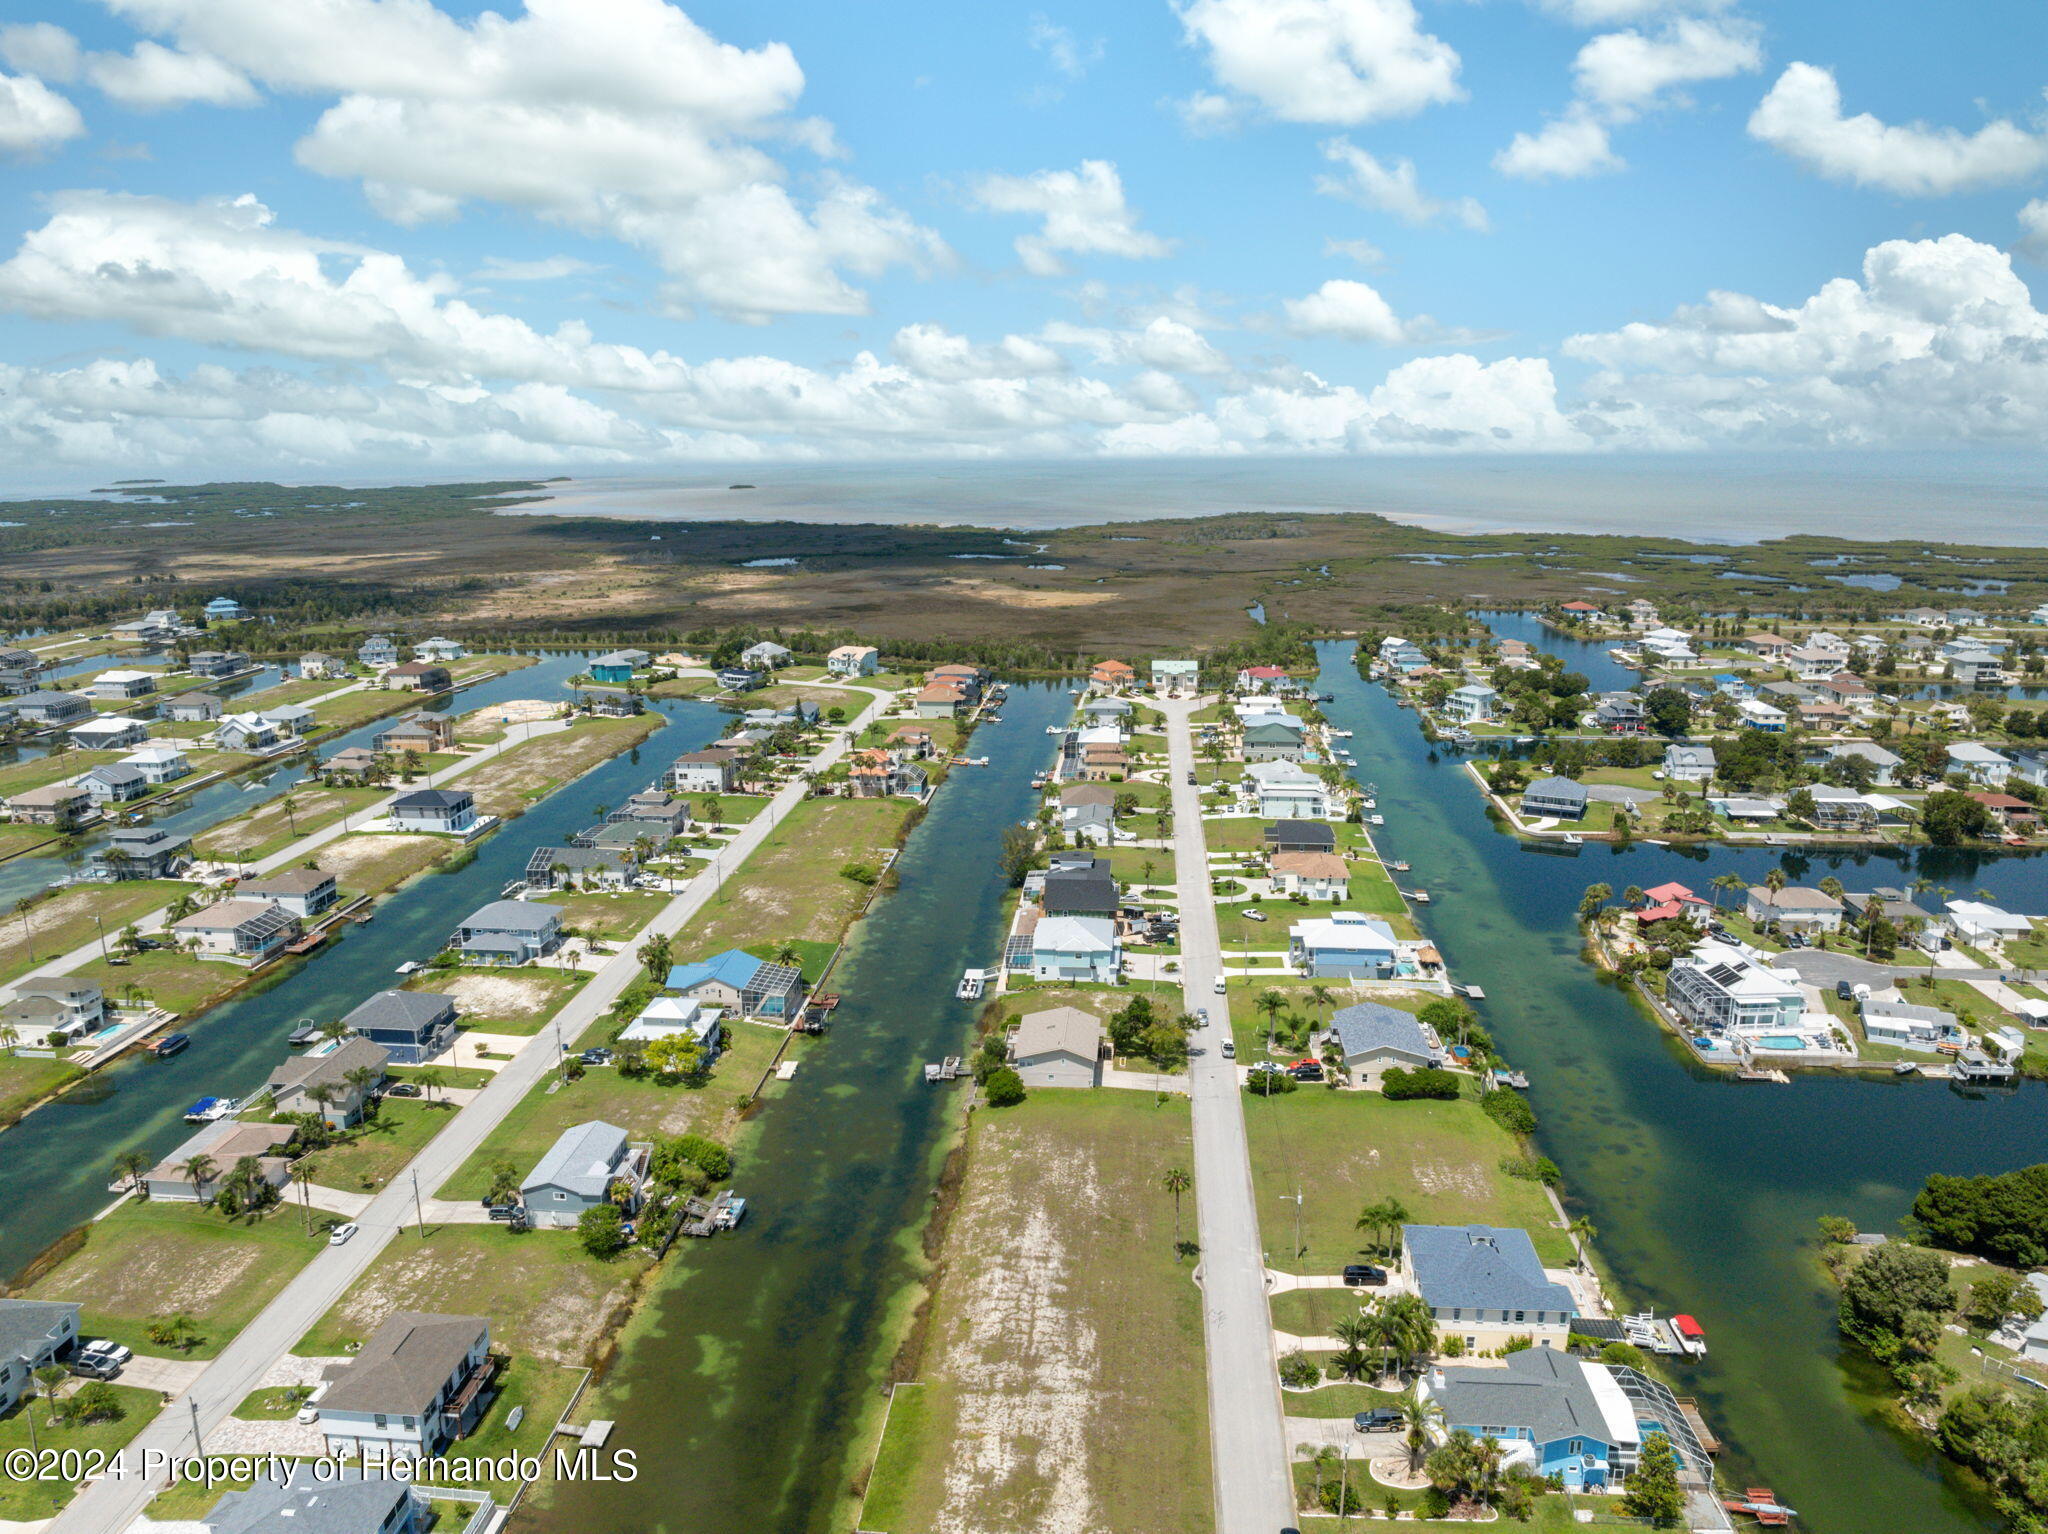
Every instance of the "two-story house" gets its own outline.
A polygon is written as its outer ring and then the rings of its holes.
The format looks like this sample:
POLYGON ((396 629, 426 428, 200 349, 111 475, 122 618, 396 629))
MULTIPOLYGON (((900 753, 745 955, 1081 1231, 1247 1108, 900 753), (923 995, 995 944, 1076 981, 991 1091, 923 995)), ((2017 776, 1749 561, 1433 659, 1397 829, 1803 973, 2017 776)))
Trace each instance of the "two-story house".
POLYGON ((434 1455, 473 1429, 482 1414, 486 1389, 492 1374, 488 1322, 481 1317, 398 1311, 387 1317, 350 1361, 333 1369, 317 1408, 318 1424, 330 1454, 357 1458, 366 1450, 390 1456, 434 1455))

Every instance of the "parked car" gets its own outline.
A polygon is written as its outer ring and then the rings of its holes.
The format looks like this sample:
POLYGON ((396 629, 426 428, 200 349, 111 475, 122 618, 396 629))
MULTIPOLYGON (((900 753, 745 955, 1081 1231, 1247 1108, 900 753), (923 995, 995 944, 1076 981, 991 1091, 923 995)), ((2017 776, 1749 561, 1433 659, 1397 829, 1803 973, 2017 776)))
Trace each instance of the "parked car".
POLYGON ((495 1204, 484 1201, 490 1221, 513 1221, 520 1212, 520 1207, 517 1203, 495 1204))
POLYGON ((1222 1056, 1227 1059, 1235 1059, 1234 1039, 1226 1037, 1222 1044, 1222 1056))
POLYGON ((1835 993, 1838 999, 1846 1001, 1854 1000, 1854 990, 1850 981, 1846 979, 1838 979, 1835 988, 1835 993))
POLYGON ((1355 1414, 1353 1421, 1355 1430, 1362 1433, 1392 1431, 1397 1430, 1405 1423, 1403 1413, 1393 1408, 1382 1407, 1355 1414))
POLYGON ((1191 769, 1186 775, 1186 781, 1188 785, 1192 786, 1197 784, 1198 780, 1196 772, 1191 769))
POLYGON ((327 1381, 316 1386, 296 1414, 296 1421, 303 1425, 312 1425, 318 1421, 318 1404, 323 1398, 329 1387, 327 1381))
POLYGON ((1196 1010, 1196 1016, 1199 1022, 1203 1026, 1208 1026, 1210 1021, 1209 1013, 1206 1007, 1198 1007, 1196 1010))
POLYGON ((1214 993, 1220 995, 1225 993, 1227 988, 1226 978, 1220 974, 1215 979, 1213 986, 1214 993))
POLYGON ((339 1246, 344 1244, 356 1234, 360 1227, 356 1222, 346 1222, 336 1226, 329 1232, 329 1246, 339 1246))
POLYGON ((1254 908, 1247 908, 1241 913, 1245 920, 1263 922, 1267 920, 1266 914, 1261 910, 1254 908))
POLYGON ((422 1096, 422 1088, 416 1083, 403 1081, 389 1083, 384 1089, 384 1095, 392 1097, 409 1098, 422 1096))
POLYGON ((1387 1284, 1388 1274, 1384 1268, 1370 1264, 1353 1264, 1343 1267, 1342 1276, 1345 1285, 1377 1287, 1387 1284))
POLYGON ((84 1345, 81 1351, 81 1356, 92 1356, 106 1359, 117 1365, 123 1365, 133 1357, 132 1349, 115 1341, 104 1339, 97 1339, 84 1345))
POLYGON ((607 1048, 595 1047, 583 1051, 579 1058, 585 1066, 596 1066, 609 1065, 613 1059, 613 1051, 607 1048))
POLYGON ((1324 1080, 1324 1070, 1320 1063, 1310 1061, 1296 1063, 1288 1068, 1288 1073, 1298 1081, 1311 1082, 1324 1080))
POLYGON ((99 1355, 81 1353, 73 1358, 69 1365, 70 1372, 75 1376, 105 1381, 117 1377, 122 1366, 110 1358, 99 1355))

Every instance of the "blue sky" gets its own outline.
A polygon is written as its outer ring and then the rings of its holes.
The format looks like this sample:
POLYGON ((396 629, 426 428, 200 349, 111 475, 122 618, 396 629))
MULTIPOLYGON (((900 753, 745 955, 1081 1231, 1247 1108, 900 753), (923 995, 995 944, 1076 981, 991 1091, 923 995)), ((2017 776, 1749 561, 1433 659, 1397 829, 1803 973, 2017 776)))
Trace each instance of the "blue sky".
POLYGON ((1927 23, 1924 7, 1811 3, 1767 12, 1722 0, 1109 0, 1088 6, 663 5, 657 0, 545 0, 501 11, 418 0, 111 0, 46 6, 0 31, 0 166, 10 227, 0 238, 0 472, 18 484, 93 473, 613 472, 755 458, 1649 450, 2038 443, 2048 419, 2048 326, 2029 292, 2048 253, 2048 30, 2038 6, 1978 5, 1927 23))

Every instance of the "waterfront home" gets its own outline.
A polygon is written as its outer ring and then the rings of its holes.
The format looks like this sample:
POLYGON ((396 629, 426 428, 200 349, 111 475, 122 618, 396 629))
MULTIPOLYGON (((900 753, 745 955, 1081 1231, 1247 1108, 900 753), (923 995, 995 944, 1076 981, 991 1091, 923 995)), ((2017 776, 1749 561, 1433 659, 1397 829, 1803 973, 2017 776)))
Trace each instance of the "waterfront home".
POLYGON ((751 645, 740 651, 739 660, 742 665, 770 671, 786 666, 795 658, 791 649, 776 642, 764 640, 751 645))
POLYGON ((297 674, 302 679, 341 679, 348 675, 347 664, 320 650, 302 653, 297 662, 297 674))
POLYGON ((1662 769, 1666 778, 1678 782, 1703 783, 1711 780, 1717 769, 1717 760, 1713 747, 1702 744, 1674 743, 1666 746, 1662 762, 1662 769))
POLYGON ((70 727, 66 733, 75 745, 83 749, 116 750, 140 744, 148 738, 149 726, 144 720, 118 715, 109 715, 70 727))
POLYGON ((1290 896, 1299 896, 1312 901, 1340 901, 1348 894, 1349 867, 1342 857, 1330 852, 1285 852, 1272 855, 1269 861, 1269 871, 1275 891, 1290 896))
POLYGON ((635 672, 647 666, 652 658, 649 652, 635 648, 613 650, 589 662, 588 672, 594 682, 610 685, 624 685, 631 681, 635 672))
POLYGON ((225 712, 225 702, 221 696, 207 691, 192 691, 169 698, 159 706, 159 714, 169 722, 210 722, 219 720, 225 712))
POLYGON ((421 1065, 443 1054, 456 1040, 458 1012, 452 995, 389 989, 377 992, 348 1012, 341 1021, 351 1034, 360 1037, 384 1050, 390 1065, 421 1065))
POLYGON ((1108 917, 1048 915, 1039 920, 1032 935, 1031 974, 1040 981, 1113 984, 1120 973, 1122 957, 1114 919, 1108 917))
POLYGON ((123 644, 151 648, 161 648, 174 642, 182 634, 183 626, 175 613, 153 613, 139 619, 126 621, 113 627, 110 631, 112 637, 123 644))
POLYGON ((327 1047, 288 1057, 265 1081, 277 1114, 319 1113, 331 1128, 346 1129, 358 1120, 383 1084, 390 1057, 384 1047, 360 1035, 351 1035, 327 1047))
POLYGON ((1118 886, 1106 859, 1068 853, 1057 857, 1039 881, 1038 896, 1040 907, 1048 916, 1111 916, 1116 912, 1119 902, 1118 886))
POLYGON ((958 686, 942 683, 932 683, 921 688, 914 701, 914 710, 919 718, 951 718, 957 715, 966 702, 966 695, 958 686))
POLYGON ((1784 658, 1798 680, 1805 682, 1818 682, 1832 675, 1839 667, 1843 656, 1832 649, 1816 648, 1810 645, 1794 647, 1784 658))
POLYGON ((873 798, 900 795, 922 796, 928 784, 928 777, 924 769, 901 759, 894 753, 877 748, 853 752, 849 772, 849 782, 856 796, 873 798))
POLYGON ((2000 657, 1988 649, 1981 647, 1971 647, 1949 655, 1946 660, 1946 672, 1949 679, 1963 686, 1995 685, 2003 680, 2003 665, 2000 657))
POLYGON ((1099 1085, 1106 1040, 1104 1027, 1099 1018, 1078 1008, 1066 1006, 1025 1014, 1010 1035, 1007 1058, 1027 1087, 1091 1088, 1099 1085))
POLYGON ((1128 734, 1132 707, 1128 700, 1120 697, 1098 697, 1089 699, 1081 705, 1081 713, 1088 724, 1095 726, 1111 725, 1119 728, 1120 738, 1128 734))
POLYGON ((729 949, 703 960, 672 966, 666 981, 666 990, 708 1005, 714 1005, 744 1017, 794 1023, 803 1010, 807 988, 800 968, 765 960, 740 949, 729 949))
POLYGON ((1548 1278, 1526 1230, 1474 1224, 1463 1226, 1402 1226, 1402 1263, 1409 1278, 1431 1312, 1441 1337, 1461 1337, 1468 1352, 1496 1349, 1515 1337, 1531 1339, 1537 1348, 1564 1348, 1576 1306, 1569 1288, 1548 1278))
POLYGON ((720 687, 727 692, 742 693, 755 690, 765 685, 767 678, 766 673, 748 668, 736 666, 720 668, 715 676, 720 687))
POLYGON ((274 728, 280 738, 296 738, 317 727, 314 711, 305 704, 285 703, 260 710, 260 717, 274 728))
POLYGON ((1686 954, 1676 956, 1667 976, 1666 1000, 1687 1023, 1709 1032, 1736 1030, 1763 1032, 1796 1029, 1804 1010, 1804 995, 1795 976, 1766 967, 1752 949, 1708 939, 1686 954))
POLYGON ((69 830, 92 811, 92 799, 86 789, 71 783, 57 783, 24 790, 6 800, 9 818, 18 823, 46 826, 61 830, 69 830))
POLYGON ((1377 653, 1378 662, 1390 669, 1405 675, 1426 668, 1429 662, 1424 652, 1412 642, 1400 636, 1388 636, 1382 640, 1377 653))
POLYGON ((378 767, 378 759, 375 753, 364 747, 348 747, 336 752, 320 764, 319 771, 329 781, 345 779, 361 781, 369 777, 378 767))
POLYGON ((2013 754, 2012 777, 2036 787, 2048 787, 2048 754, 2038 749, 2018 751, 2013 754))
POLYGON ((129 670, 112 670, 98 674, 84 689, 88 694, 101 701, 118 701, 138 698, 156 691, 157 676, 153 672, 129 670))
POLYGON ((1241 753, 1246 762, 1273 761, 1301 761, 1305 751, 1305 730, 1297 721, 1274 716, 1267 716, 1250 725, 1242 732, 1241 753))
POLYGON ((1895 783, 1898 770, 1903 766, 1903 759, 1886 748, 1869 741, 1853 741, 1823 746, 1817 756, 1824 762, 1844 762, 1854 759, 1869 764, 1871 783, 1876 786, 1890 786, 1895 783))
POLYGON ((1709 805, 1714 813, 1731 822, 1759 824, 1777 820, 1785 814, 1786 806, 1783 800, 1769 797, 1729 796, 1710 798, 1709 805))
POLYGON ((895 727, 885 738, 885 744, 909 759, 923 759, 936 754, 934 728, 931 724, 907 723, 895 727))
POLYGON ((38 691, 20 697, 15 705, 15 713, 22 721, 39 725, 61 725, 91 717, 94 711, 90 700, 74 693, 53 691, 38 691))
POLYGON ((1837 703, 1816 700, 1802 703, 1797 708, 1798 722, 1802 729, 1818 732, 1840 731, 1846 729, 1851 721, 1849 711, 1837 703))
POLYGON ((1582 819, 1587 811, 1588 797, 1583 786, 1568 778, 1553 776, 1532 782, 1523 790, 1520 809, 1525 818, 1543 817, 1574 820, 1582 819))
POLYGON ((1485 683, 1469 683, 1453 690, 1445 701, 1444 713, 1447 718, 1465 724, 1492 720, 1499 695, 1497 690, 1485 683))
POLYGON ((32 1046, 68 1047, 81 1038, 99 1031, 104 1026, 106 1014, 102 987, 91 982, 57 979, 45 981, 26 981, 16 984, 14 998, 0 1007, 0 1022, 15 1029, 20 1043, 32 1046))
POLYGON ((1089 688, 1097 692, 1112 693, 1122 691, 1134 684, 1136 676, 1135 669, 1127 663, 1117 659, 1108 659, 1096 663, 1091 669, 1089 677, 1089 688))
POLYGON ((2002 787, 2012 773, 2013 763, 2007 756, 1980 744, 1966 742, 1948 746, 1948 768, 1951 773, 1960 773, 1971 781, 1988 788, 2002 787))
POLYGON ((156 879, 172 877, 182 872, 190 861, 190 836, 159 826, 115 828, 90 855, 90 867, 96 877, 116 879, 156 879))
POLYGON ((389 635, 370 635, 358 648, 357 658, 366 667, 373 670, 382 670, 398 664, 398 648, 389 635))
POLYGON ((1574 600, 1561 604, 1561 611, 1569 619, 1584 622, 1604 622, 1607 618, 1606 613, 1596 605, 1582 600, 1574 600))
POLYGON ((676 996, 658 996, 646 1006, 618 1036, 618 1042, 644 1042, 687 1034, 701 1047, 707 1060, 715 1059, 724 1033, 723 1019, 725 1008, 708 1004, 696 997, 676 996))
POLYGON ((192 674, 217 679, 233 676, 251 668, 250 656, 245 652, 231 651, 203 651, 192 654, 186 662, 186 670, 192 674))
POLYGON ((1412 1013, 1379 1003, 1367 1001, 1343 1008, 1333 1015, 1326 1039, 1340 1058, 1342 1071, 1351 1085, 1377 1090, 1382 1086, 1387 1069, 1413 1070, 1437 1066, 1442 1058, 1440 1042, 1412 1013))
POLYGON ((35 651, 14 646, 0 645, 0 669, 31 675, 38 673, 46 667, 42 657, 35 651))
POLYGON ((440 636, 434 636, 413 646, 413 655, 416 660, 440 663, 444 664, 462 658, 468 653, 462 643, 440 636))
POLYGON ((169 783, 189 774, 191 769, 184 751, 175 745, 156 744, 144 747, 122 759, 122 764, 137 769, 151 786, 169 783))
POLYGON ((731 791, 735 784, 737 775, 737 757, 729 750, 712 749, 684 754, 675 759, 667 774, 669 786, 678 792, 722 793, 731 791))
POLYGON ((1396 939, 1387 922, 1353 911, 1337 911, 1326 917, 1309 918, 1292 924, 1289 929, 1289 961, 1301 974, 1319 978, 1390 978, 1396 962, 1396 939))
POLYGON ((452 686, 452 675, 446 666, 435 663, 417 661, 391 667, 382 674, 385 687, 418 691, 424 693, 437 693, 449 690, 452 686))
POLYGON ((629 1216, 637 1211, 646 1178, 650 1147, 633 1145, 622 1128, 597 1119, 565 1128, 521 1184, 520 1193, 530 1223, 537 1228, 574 1229, 583 1213, 604 1204, 614 1204, 629 1216))
POLYGON ((923 677, 924 683, 957 686, 964 694, 968 703, 978 702, 989 673, 981 667, 956 663, 952 663, 929 669, 923 677))
POLYGON ((1739 721, 1744 727, 1753 728, 1770 733, 1782 733, 1787 725, 1787 715, 1784 709, 1759 698, 1752 698, 1740 702, 1736 709, 1739 721))
POLYGON ((609 812, 606 817, 607 824, 630 824, 659 842, 683 834, 691 823, 691 812, 688 802, 660 788, 652 788, 632 794, 620 807, 609 812))
POLYGON ((1662 921, 1697 916, 1705 919, 1711 912, 1710 903, 1697 895, 1688 887, 1674 880, 1644 891, 1642 902, 1633 913, 1639 928, 1662 921))
POLYGON ((1861 678, 1850 672, 1837 672, 1819 681, 1816 689, 1828 700, 1852 709, 1862 708, 1872 703, 1876 696, 1875 691, 1861 678))
POLYGON ((1502 1366, 1436 1366, 1417 1381, 1416 1394, 1437 1409, 1433 1437, 1444 1438, 1461 1431, 1496 1442, 1501 1451, 1501 1467, 1516 1466, 1539 1477, 1554 1478, 1570 1493, 1619 1485, 1638 1462, 1645 1431, 1669 1431, 1664 1421, 1638 1422, 1635 1405, 1610 1367, 1549 1348, 1530 1348, 1508 1355, 1502 1366))
POLYGON ((1987 615, 1979 611, 1965 608, 1949 609, 1945 614, 1945 620, 1948 626, 1957 628, 1972 627, 1984 627, 1989 621, 1987 615))
POLYGON ((278 727, 257 713, 244 712, 227 715, 220 719, 213 733, 214 743, 219 749, 242 752, 264 752, 280 744, 278 727))
POLYGON ((149 790, 149 782, 138 768, 119 763, 94 767, 77 780, 95 804, 123 803, 144 797, 149 790))
MULTIPOLYGON (((244 1489, 230 1491, 204 1517, 182 1527, 210 1534, 419 1534, 438 1521, 432 1509, 432 1493, 396 1475, 366 1474, 354 1465, 331 1466, 279 1461, 244 1489)), ((465 1518, 475 1511, 488 1516, 493 1506, 487 1498, 479 1507, 463 1504, 465 1518)))
POLYGON ((2027 937, 2031 934, 2031 919, 2027 916, 2007 911, 1990 904, 1974 900, 1950 900, 1945 903, 1945 923, 1957 939, 1979 947, 2027 937))
POLYGON ((1335 812, 1331 792, 1320 778, 1293 763, 1277 761, 1249 764, 1244 775, 1254 796, 1257 810, 1262 817, 1272 819, 1328 819, 1335 812))
POLYGON ((168 929, 180 944, 193 946, 201 957, 217 957, 250 962, 272 958, 302 934, 300 919, 270 901, 232 898, 194 912, 170 924, 168 929))
POLYGON ((2007 835, 2027 836, 2039 829, 2041 810, 2031 802, 2006 792, 1974 791, 1968 796, 1990 811, 1998 828, 2007 835))
POLYGON ((1762 884, 1745 891, 1745 917, 1757 928, 1775 927, 1786 932, 1838 932, 1844 915, 1842 901, 1818 889, 1791 885, 1775 891, 1762 884))
POLYGON ((1860 1019, 1865 1039, 1871 1043, 1925 1053, 1936 1053, 1945 1045, 1960 1045, 1967 1037, 1954 1014, 1939 1008, 1909 1003, 1893 988, 1881 995, 1875 994, 1861 1004, 1860 1019))
POLYGON ((1745 636, 1738 644, 1740 649, 1768 660, 1776 661, 1787 655, 1794 647, 1792 640, 1773 632, 1762 632, 1745 636))
POLYGON ((282 869, 274 873, 242 880, 235 889, 236 897, 271 901, 303 920, 315 918, 336 904, 340 898, 335 876, 315 868, 282 869))
POLYGON ((78 1341, 80 1304, 10 1298, 0 1300, 0 1415, 10 1412, 23 1398, 36 1392, 35 1371, 67 1357, 78 1341))
POLYGON ((1098 782, 1121 781, 1127 777, 1130 769, 1130 758, 1122 746, 1108 743, 1094 743, 1080 745, 1077 775, 1085 780, 1098 782))
POLYGON ((212 1196, 222 1179, 244 1158, 255 1161, 259 1179, 274 1188, 281 1188, 288 1179, 290 1163, 285 1152, 299 1133, 297 1125, 241 1121, 230 1118, 207 1123, 142 1176, 147 1197, 153 1202, 204 1202, 212 1196), (213 1170, 202 1182, 195 1182, 190 1164, 202 1155, 212 1162, 213 1170))
POLYGON ((459 835, 467 834, 476 824, 474 797, 469 790, 458 788, 428 788, 401 793, 392 803, 391 818, 397 830, 459 835))
POLYGON ((1336 830, 1325 821, 1281 820, 1265 827, 1263 840, 1269 853, 1294 852, 1333 853, 1336 846, 1336 830))
POLYGON ((446 750, 454 744, 455 721, 449 714, 423 710, 408 714, 373 738, 373 750, 397 755, 407 751, 425 754, 446 750))
POLYGON ((1288 686, 1291 680, 1290 675, 1284 667, 1272 666, 1252 666, 1242 668, 1237 672, 1235 680, 1239 692, 1271 692, 1278 691, 1288 686))
POLYGON ((1150 664, 1150 682, 1155 693, 1166 695, 1184 693, 1192 695, 1199 690, 1199 663, 1191 659, 1154 658, 1150 664))
POLYGON ((849 644, 836 647, 827 654, 827 674, 840 677, 856 677, 876 674, 879 670, 879 653, 875 646, 849 644))
POLYGON ((242 621, 251 616, 250 610, 238 601, 224 596, 212 599, 204 605, 203 613, 207 623, 232 622, 242 621))
POLYGON ((1814 804, 1812 823, 1817 829, 1826 832, 1861 832, 1873 830, 1878 824, 1878 809, 1867 796, 1853 789, 1826 785, 1813 785, 1807 791, 1814 804))
POLYGON ((327 1387, 315 1409, 328 1454, 353 1459, 367 1450, 390 1456, 434 1455, 475 1427, 485 1408, 487 1387, 493 1371, 487 1321, 480 1317, 399 1311, 387 1316, 351 1360, 331 1370, 327 1387))
POLYGON ((621 849, 572 846, 543 846, 535 849, 523 874, 530 888, 553 891, 582 889, 625 889, 636 877, 636 863, 629 853, 621 849))
POLYGON ((1114 837, 1114 808, 1115 790, 1107 785, 1092 783, 1067 784, 1061 791, 1059 813, 1060 826, 1070 842, 1076 845, 1107 845, 1114 837))
POLYGON ((488 903, 463 920, 450 942, 464 962, 489 965, 523 965, 552 953, 561 943, 561 907, 539 902, 499 900, 488 903))
POLYGON ((1602 695, 1589 717, 1592 728, 1616 735, 1640 735, 1648 732, 1648 719, 1641 699, 1632 693, 1620 692, 1602 695))
POLYGON ((1937 628, 1946 626, 1947 620, 1944 610, 1921 606, 1892 615, 1895 621, 1909 623, 1928 628, 1937 628))

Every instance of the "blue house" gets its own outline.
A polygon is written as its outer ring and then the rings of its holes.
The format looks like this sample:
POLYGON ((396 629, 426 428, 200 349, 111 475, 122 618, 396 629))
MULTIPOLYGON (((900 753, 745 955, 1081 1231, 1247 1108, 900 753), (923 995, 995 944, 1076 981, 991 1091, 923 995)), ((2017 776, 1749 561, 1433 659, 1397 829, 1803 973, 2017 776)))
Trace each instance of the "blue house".
POLYGON ((1530 1349, 1509 1355, 1503 1367, 1438 1367, 1425 1376, 1417 1392, 1441 1408, 1443 1437, 1461 1430, 1496 1441, 1504 1448, 1504 1465, 1523 1464, 1542 1476, 1559 1475, 1567 1491, 1600 1487, 1624 1478, 1637 1462, 1645 1427, 1661 1431, 1660 1425, 1639 1420, 1635 1404, 1612 1369, 1554 1350, 1530 1349))
POLYGON ((667 989, 710 1006, 722 1007, 744 1016, 792 1022, 802 1013, 806 989, 800 969, 764 960, 741 949, 730 949, 704 960, 672 967, 667 979, 667 989))
POLYGON ((635 670, 647 665, 651 657, 646 651, 635 649, 621 649, 601 656, 589 663, 589 674, 595 682, 612 685, 623 685, 631 681, 635 670))
POLYGON ((224 597, 218 597, 205 604, 204 615, 209 623, 241 621, 250 616, 249 612, 240 602, 224 597))

